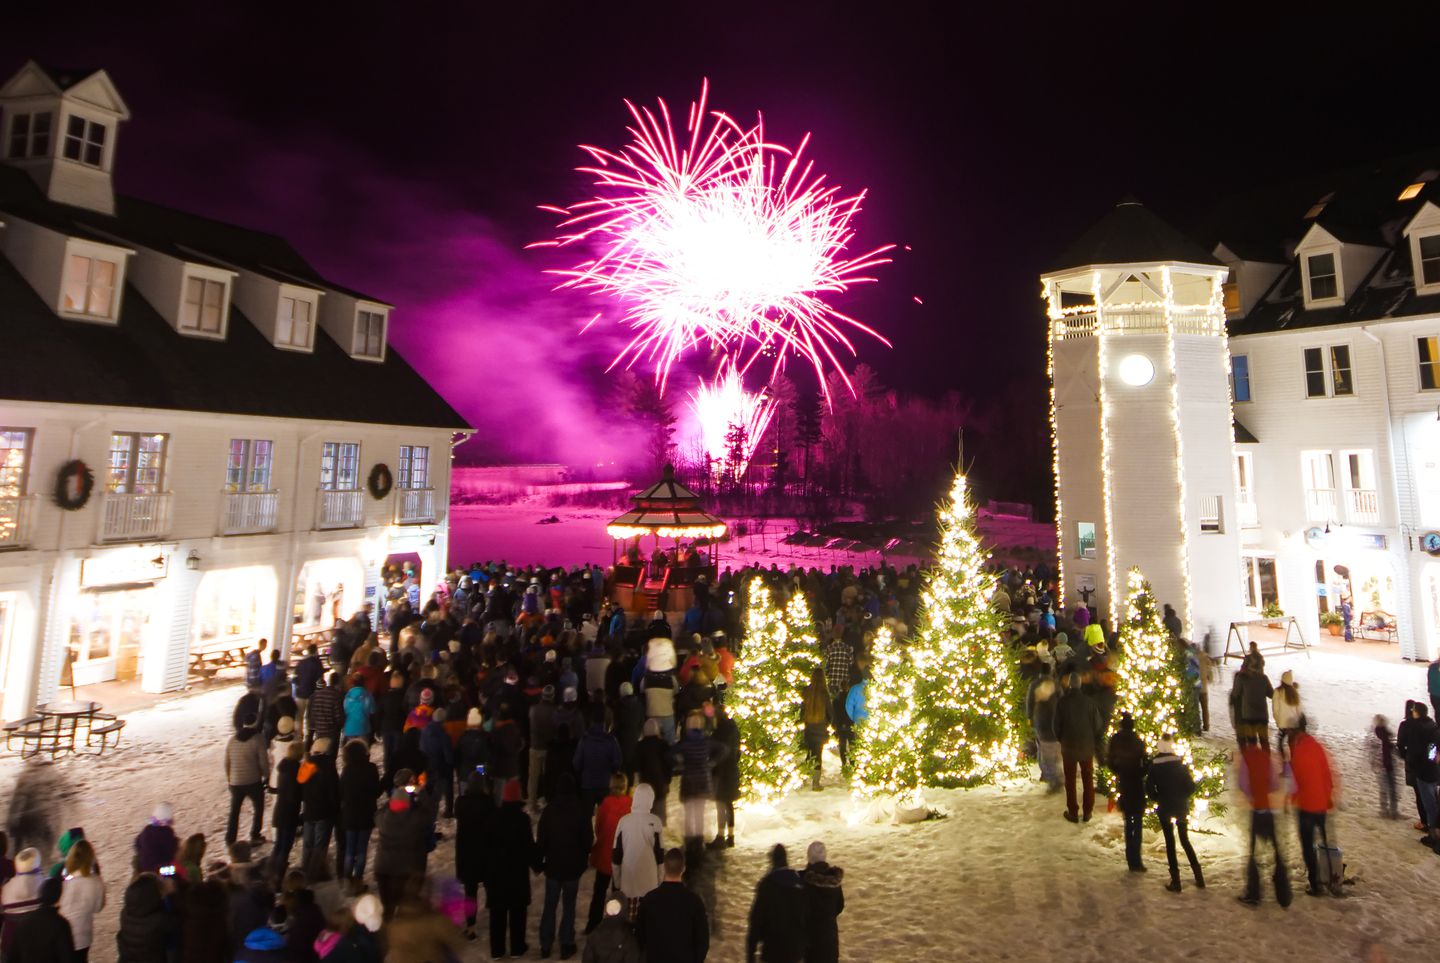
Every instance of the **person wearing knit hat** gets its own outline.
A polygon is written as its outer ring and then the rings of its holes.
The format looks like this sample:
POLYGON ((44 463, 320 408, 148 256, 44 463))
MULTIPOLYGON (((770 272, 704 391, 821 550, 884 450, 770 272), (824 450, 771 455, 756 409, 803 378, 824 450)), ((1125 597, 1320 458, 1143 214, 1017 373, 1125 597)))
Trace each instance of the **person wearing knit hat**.
POLYGON ((383 923, 383 910, 381 902, 376 895, 368 893, 358 899, 353 908, 354 920, 370 933, 378 933, 383 923))
POLYGON ((1156 801, 1156 808, 1165 842, 1170 881, 1165 888, 1173 893, 1182 890, 1175 847, 1177 834, 1192 871, 1197 888, 1205 888, 1205 883, 1200 863, 1188 837, 1187 820, 1195 785, 1192 773, 1183 760, 1175 753, 1172 737, 1167 733, 1157 742, 1157 752, 1149 767, 1145 780, 1145 787, 1148 797, 1156 801))
POLYGON ((70 924, 60 914, 57 907, 62 891, 62 880, 58 877, 48 877, 39 884, 35 897, 28 909, 14 916, 7 896, 5 910, 4 946, 7 960, 71 960, 75 951, 70 924))
POLYGON ((155 806, 150 822, 143 828, 134 841, 136 872, 156 872, 161 866, 173 864, 179 848, 179 840, 171 825, 174 815, 173 807, 166 801, 155 806))
POLYGON ((585 954, 587 959, 604 960, 640 960, 643 952, 632 927, 621 915, 624 906, 620 899, 611 899, 605 902, 603 919, 587 937, 585 954))
POLYGON ((10 947, 22 922, 38 908, 41 886, 46 881, 41 871, 41 853, 36 849, 28 846, 17 854, 14 861, 15 874, 0 889, 0 902, 3 906, 3 927, 0 931, 5 958, 10 959, 13 955, 10 947))
POLYGON ((827 851, 824 843, 817 840, 807 846, 807 866, 801 875, 805 890, 807 941, 804 959, 809 963, 839 963, 838 915, 844 910, 843 880, 844 870, 827 862, 827 851))

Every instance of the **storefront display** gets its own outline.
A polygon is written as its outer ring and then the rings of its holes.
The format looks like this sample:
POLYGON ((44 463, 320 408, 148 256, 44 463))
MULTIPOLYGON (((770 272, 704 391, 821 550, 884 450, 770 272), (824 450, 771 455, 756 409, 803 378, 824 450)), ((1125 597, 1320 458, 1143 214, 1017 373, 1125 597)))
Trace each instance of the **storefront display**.
POLYGON ((142 671, 152 612, 156 604, 156 589, 148 587, 112 590, 89 590, 78 593, 73 604, 65 668, 62 672, 62 685, 82 686, 112 681, 129 681, 135 679, 142 671))
POLYGON ((293 614, 294 631, 299 634, 327 629, 350 616, 363 600, 364 584, 364 570, 359 560, 352 558, 333 558, 308 562, 302 568, 297 580, 293 614))
POLYGON ((208 572, 202 578, 195 598, 191 652, 201 652, 252 647, 258 639, 269 635, 273 630, 277 580, 273 569, 267 566, 253 566, 208 572))

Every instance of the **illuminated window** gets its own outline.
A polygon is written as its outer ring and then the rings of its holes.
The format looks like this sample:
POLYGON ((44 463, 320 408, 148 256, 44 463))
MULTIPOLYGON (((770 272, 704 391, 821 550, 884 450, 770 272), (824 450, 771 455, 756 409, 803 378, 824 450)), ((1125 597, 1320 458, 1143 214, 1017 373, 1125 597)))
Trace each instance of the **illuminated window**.
POLYGON ((180 329, 216 335, 222 333, 225 302, 225 282, 197 277, 188 277, 185 283, 185 295, 181 306, 180 329))
POLYGON ((1241 562, 1241 577, 1246 607, 1259 610, 1273 604, 1278 605, 1278 583, 1275 557, 1243 556, 1241 562))
POLYGON ((1405 201, 1410 200, 1418 196, 1424 187, 1424 182, 1417 182, 1409 185, 1402 190, 1398 197, 1398 201, 1405 201))
POLYGON ((119 494, 155 494, 163 492, 168 436, 161 434, 147 434, 128 432, 112 434, 107 482, 107 491, 119 494))
POLYGON ((1325 253, 1306 257, 1307 277, 1310 300, 1317 301, 1336 298, 1339 292, 1334 253, 1325 253))
POLYGON ((1233 398, 1235 402, 1248 402, 1252 400, 1250 375, 1248 365, 1248 355, 1238 354, 1231 357, 1231 374, 1233 398))
POLYGON ((1419 273, 1422 285, 1440 285, 1440 234, 1419 237, 1418 242, 1420 262, 1419 273))
POLYGON ((52 115, 49 111, 28 114, 16 114, 12 118, 7 156, 14 159, 39 158, 49 156, 52 128, 52 115))
POLYGON ((1239 313, 1242 309, 1242 303, 1238 281, 1226 281, 1222 286, 1223 302, 1224 310, 1229 314, 1239 313))
POLYGON ((361 310, 357 312, 357 317, 352 354, 362 357, 376 359, 383 357, 384 345, 385 315, 380 312, 361 310))
POLYGON ((1419 378, 1421 390, 1431 390, 1440 387, 1440 338, 1432 336, 1418 338, 1417 342, 1419 362, 1419 378))
POLYGON ((118 262, 71 253, 67 260, 62 293, 62 306, 65 313, 100 319, 110 319, 114 316, 118 262))
POLYGON ((1097 547, 1096 525, 1092 522, 1078 522, 1077 527, 1077 553, 1080 558, 1089 559, 1096 559, 1097 547))
POLYGON ((312 303, 302 298, 282 296, 279 303, 279 311, 277 321, 276 343, 283 346, 305 348, 310 347, 312 303))
POLYGON ((0 428, 0 498, 19 496, 25 494, 30 460, 31 442, 33 433, 31 429, 8 428, 0 428))
POLYGON ((64 141, 63 151, 65 158, 93 167, 101 167, 106 136, 106 128, 102 124, 73 115, 68 118, 64 141))

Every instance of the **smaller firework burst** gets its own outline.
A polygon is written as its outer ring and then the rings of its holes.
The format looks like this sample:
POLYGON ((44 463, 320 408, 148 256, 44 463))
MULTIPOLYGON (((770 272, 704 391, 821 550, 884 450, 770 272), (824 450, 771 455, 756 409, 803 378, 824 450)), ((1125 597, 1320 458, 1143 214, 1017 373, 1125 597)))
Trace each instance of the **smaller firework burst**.
POLYGON ((726 364, 712 381, 700 379, 696 390, 690 394, 690 407, 696 418, 701 444, 717 475, 728 471, 736 477, 743 475, 775 412, 777 402, 763 388, 758 392, 749 392, 744 386, 743 374, 732 364, 726 364))

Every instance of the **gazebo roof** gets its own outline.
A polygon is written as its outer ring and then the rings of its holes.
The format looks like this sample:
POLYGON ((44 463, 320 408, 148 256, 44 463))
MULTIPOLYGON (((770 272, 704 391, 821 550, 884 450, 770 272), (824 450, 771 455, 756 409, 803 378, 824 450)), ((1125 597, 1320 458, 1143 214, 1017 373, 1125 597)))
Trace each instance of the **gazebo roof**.
POLYGON ((607 527, 607 532, 618 539, 653 533, 662 537, 689 538, 707 537, 716 539, 726 532, 726 523, 704 511, 696 494, 675 480, 673 466, 666 465, 662 479, 632 497, 634 504, 630 510, 613 520, 607 527))

